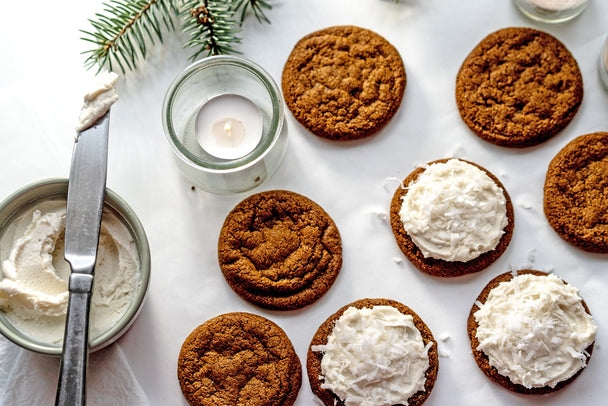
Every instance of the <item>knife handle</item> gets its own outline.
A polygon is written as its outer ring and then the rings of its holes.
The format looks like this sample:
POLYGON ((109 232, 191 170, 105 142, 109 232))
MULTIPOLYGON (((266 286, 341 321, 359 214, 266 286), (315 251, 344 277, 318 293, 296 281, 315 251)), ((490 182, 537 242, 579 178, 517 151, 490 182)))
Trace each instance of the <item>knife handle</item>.
POLYGON ((84 405, 86 400, 86 377, 88 357, 88 317, 90 306, 93 279, 93 275, 72 272, 69 283, 69 297, 63 346, 63 354, 60 368, 58 385, 55 406, 84 405))

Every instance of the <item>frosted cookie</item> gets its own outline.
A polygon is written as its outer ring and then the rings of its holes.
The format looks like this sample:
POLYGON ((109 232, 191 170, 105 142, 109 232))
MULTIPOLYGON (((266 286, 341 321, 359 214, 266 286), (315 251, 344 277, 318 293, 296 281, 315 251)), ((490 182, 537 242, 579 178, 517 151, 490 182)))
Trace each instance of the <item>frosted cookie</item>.
POLYGON ((574 117, 582 101, 583 95, 583 80, 577 62, 569 51, 559 40, 547 33, 530 28, 505 28, 490 34, 481 41, 466 58, 459 70, 456 81, 456 100, 461 117, 474 133, 483 139, 498 145, 510 147, 525 147, 538 144, 548 139, 564 128, 574 117))
POLYGON ((190 405, 203 406, 289 406, 294 404, 301 385, 301 365, 290 340, 279 326, 263 317, 247 313, 229 313, 215 317, 196 328, 187 338, 183 344, 178 358, 178 377, 183 394, 190 405))
POLYGON ((459 276, 480 271, 492 264, 506 249, 512 237, 514 216, 511 200, 503 186, 497 178, 485 169, 473 163, 458 159, 443 159, 428 164, 413 171, 396 190, 392 199, 390 209, 390 220, 393 233, 400 248, 407 258, 418 268, 424 272, 434 276, 447 277, 459 276))
POLYGON ((438 366, 437 344, 427 326, 413 310, 398 302, 386 299, 363 299, 345 306, 327 319, 318 329, 311 342, 307 357, 307 372, 312 390, 326 406, 362 405, 376 405, 407 404, 411 406, 421 405, 429 396, 437 378, 438 366))
POLYGON ((282 88, 286 103, 296 119, 311 132, 322 137, 337 140, 348 140, 361 138, 376 132, 392 118, 400 106, 406 84, 406 75, 404 66, 398 51, 383 37, 369 30, 353 26, 335 26, 311 33, 299 40, 290 54, 284 66, 282 77, 282 88))
POLYGON ((555 231, 565 240, 575 246, 587 251, 601 253, 608 253, 608 132, 598 132, 580 136, 568 143, 552 160, 547 171, 544 189, 544 210, 546 218, 555 231))
POLYGON ((513 391, 528 394, 542 394, 559 390, 573 381, 587 365, 593 349, 597 327, 577 289, 567 284, 559 277, 538 271, 522 270, 515 276, 510 272, 502 274, 490 281, 480 294, 471 310, 468 321, 468 332, 474 357, 481 370, 492 380, 513 391))
POLYGON ((250 302, 263 307, 276 310, 287 310, 301 308, 313 302, 326 293, 337 277, 342 264, 342 250, 340 234, 333 220, 317 203, 297 193, 281 190, 275 190, 258 193, 243 200, 229 213, 221 230, 218 243, 218 257, 220 267, 228 284, 242 297, 250 302))

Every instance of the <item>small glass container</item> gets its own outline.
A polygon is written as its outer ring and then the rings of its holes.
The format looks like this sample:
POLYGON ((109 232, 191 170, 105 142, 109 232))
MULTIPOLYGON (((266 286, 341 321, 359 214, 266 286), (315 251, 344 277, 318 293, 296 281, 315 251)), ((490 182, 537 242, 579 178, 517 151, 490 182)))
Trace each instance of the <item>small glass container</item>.
POLYGON ((598 67, 600 78, 605 89, 608 91, 608 36, 604 43, 602 50, 600 54, 599 63, 599 67, 598 67))
POLYGON ((232 56, 213 56, 198 61, 186 68, 171 84, 165 96, 162 116, 164 131, 182 174, 196 187, 206 191, 218 194, 229 194, 243 192, 260 184, 279 168, 285 152, 287 143, 287 130, 284 118, 284 105, 281 93, 276 83, 266 71, 256 64, 248 60, 232 56), (261 137, 253 149, 242 156, 234 158, 223 158, 215 156, 204 149, 197 138, 196 122, 200 112, 209 101, 216 100, 221 96, 242 97, 257 107, 261 116, 261 137))
MULTIPOLYGON (((114 342, 126 332, 135 321, 143 305, 147 293, 150 275, 150 254, 148 241, 142 225, 136 215, 126 202, 111 190, 107 189, 104 204, 104 211, 108 211, 117 218, 127 229, 134 243, 138 258, 140 272, 133 297, 124 314, 106 331, 95 337, 89 337, 90 351, 94 352, 103 348, 114 342)), ((0 205, 0 260, 8 258, 14 239, 23 234, 23 230, 18 229, 20 223, 36 208, 49 209, 65 206, 67 199, 68 179, 48 179, 31 184, 20 189, 3 201, 0 205)), ((12 323, 6 313, 0 310, 0 332, 8 339, 25 349, 44 354, 58 356, 62 354, 62 342, 56 343, 43 342, 35 339, 22 331, 12 323)))
POLYGON ((589 0, 514 0, 515 4, 524 15, 534 20, 545 23, 559 23, 571 20, 577 16, 587 7, 589 0))

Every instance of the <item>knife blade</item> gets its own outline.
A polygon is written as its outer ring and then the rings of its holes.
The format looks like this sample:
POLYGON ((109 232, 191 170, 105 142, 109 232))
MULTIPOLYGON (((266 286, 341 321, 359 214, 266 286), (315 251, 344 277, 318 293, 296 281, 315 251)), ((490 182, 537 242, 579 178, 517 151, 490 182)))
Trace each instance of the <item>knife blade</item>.
POLYGON ((64 257, 71 267, 69 283, 69 297, 59 378, 55 405, 84 405, 86 400, 86 375, 88 359, 88 323, 95 265, 96 261, 107 174, 107 151, 110 113, 109 111, 91 126, 78 134, 73 151, 69 177, 65 226, 65 246, 64 257))

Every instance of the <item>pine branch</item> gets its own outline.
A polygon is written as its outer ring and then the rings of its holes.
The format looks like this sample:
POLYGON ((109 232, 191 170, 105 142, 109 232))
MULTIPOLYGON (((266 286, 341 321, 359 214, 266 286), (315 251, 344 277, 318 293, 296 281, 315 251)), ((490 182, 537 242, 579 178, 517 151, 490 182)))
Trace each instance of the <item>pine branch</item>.
POLYGON ((96 48, 83 53, 88 55, 84 66, 91 67, 98 64, 100 70, 105 65, 112 71, 116 63, 123 73, 134 69, 139 58, 144 59, 147 55, 147 48, 148 42, 153 45, 158 41, 162 44, 164 31, 171 31, 175 29, 173 21, 177 12, 171 0, 111 0, 104 4, 105 8, 103 13, 95 13, 96 20, 89 19, 94 31, 80 30, 85 36, 81 39, 95 44, 96 48))
POLYGON ((240 43, 239 29, 247 15, 254 15, 259 23, 270 22, 264 12, 272 8, 268 0, 108 0, 102 13, 96 13, 95 18, 89 20, 93 30, 80 30, 84 35, 82 39, 93 44, 95 48, 84 52, 87 56, 84 66, 91 67, 97 65, 100 71, 104 66, 111 70, 117 65, 123 73, 136 69, 138 61, 147 57, 147 46, 163 41, 163 37, 166 32, 175 30, 174 20, 181 17, 183 24, 181 29, 189 35, 189 41, 183 46, 196 49, 189 59, 194 60, 203 54, 210 55, 237 53, 233 45, 240 43))
POLYGON ((198 48, 188 59, 196 60, 200 55, 205 53, 209 56, 222 54, 237 53, 232 44, 240 43, 241 39, 237 35, 239 31, 233 19, 234 15, 234 11, 224 2, 212 0, 187 0, 184 6, 185 10, 182 13, 186 19, 182 30, 190 34, 190 39, 183 47, 198 48))

